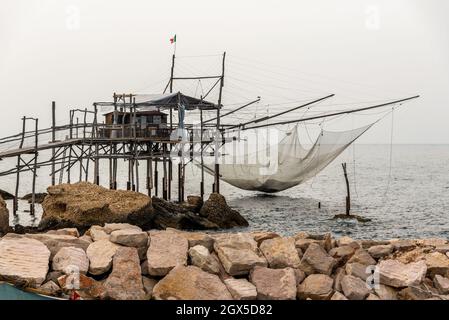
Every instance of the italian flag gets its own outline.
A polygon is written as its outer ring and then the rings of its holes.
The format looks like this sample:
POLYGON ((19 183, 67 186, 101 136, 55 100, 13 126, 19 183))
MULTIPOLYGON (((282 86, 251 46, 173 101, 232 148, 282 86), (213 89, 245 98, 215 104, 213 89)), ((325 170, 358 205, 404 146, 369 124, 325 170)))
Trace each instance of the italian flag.
POLYGON ((171 44, 176 43, 176 35, 173 36, 175 37, 170 38, 170 42, 171 44))

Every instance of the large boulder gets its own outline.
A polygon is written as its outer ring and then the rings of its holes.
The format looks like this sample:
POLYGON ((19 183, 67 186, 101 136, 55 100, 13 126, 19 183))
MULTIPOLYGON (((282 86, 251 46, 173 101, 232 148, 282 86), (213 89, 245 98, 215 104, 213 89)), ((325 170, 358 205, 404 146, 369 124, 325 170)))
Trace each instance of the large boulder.
POLYGON ((445 294, 445 295, 449 294, 449 279, 440 275, 435 275, 433 283, 439 292, 441 294, 445 294))
POLYGON ((51 234, 45 233, 43 234, 26 234, 25 237, 40 241, 47 246, 51 253, 51 261, 55 255, 61 248, 66 247, 74 247, 79 248, 86 251, 91 242, 84 239, 79 238, 72 236, 67 235, 51 234))
POLYGON ((89 268, 89 272, 94 275, 100 275, 105 273, 109 271, 112 265, 112 259, 119 247, 119 245, 113 243, 108 240, 104 239, 91 243, 88 248, 86 252, 90 262, 89 268))
POLYGON ((276 237, 274 238, 263 241, 260 245, 260 249, 267 260, 268 264, 270 268, 286 268, 284 267, 298 268, 300 264, 300 259, 297 251, 295 246, 295 242, 294 238, 288 238, 276 237))
POLYGON ((240 275, 246 275, 256 266, 267 266, 267 262, 265 258, 259 255, 259 250, 256 242, 251 235, 240 233, 235 234, 228 234, 216 239, 214 246, 214 248, 225 270, 228 274, 233 276, 240 275))
POLYGON ((62 247, 56 254, 53 259, 52 264, 52 269, 55 271, 59 271, 67 274, 71 273, 75 270, 81 273, 86 274, 89 269, 89 260, 84 250, 79 248, 73 247, 62 247))
POLYGON ((335 259, 328 255, 326 251, 319 245, 315 243, 309 245, 302 258, 299 268, 303 271, 308 275, 316 273, 331 275, 333 269, 337 262, 335 259))
POLYGON ((9 223, 9 212, 7 208, 6 204, 2 197, 0 195, 0 236, 9 232, 10 228, 9 223))
POLYGON ((240 279, 231 278, 224 280, 224 282, 232 296, 236 300, 255 300, 257 297, 257 292, 256 287, 247 280, 243 278, 240 279))
POLYGON ((140 266, 139 256, 136 248, 124 247, 119 247, 113 258, 113 268, 111 273, 105 282, 104 287, 106 291, 106 296, 115 300, 144 300, 146 296, 144 289, 140 266))
POLYGON ((153 196, 152 200, 152 204, 155 212, 152 227, 159 229, 173 228, 182 230, 183 229, 195 230, 218 229, 220 226, 212 221, 193 212, 184 206, 176 203, 170 202, 153 196))
POLYGON ((210 254, 209 250, 205 246, 197 245, 189 249, 188 253, 190 258, 191 264, 196 266, 205 271, 210 273, 217 274, 220 272, 220 268, 219 263, 215 257, 210 254))
POLYGON ((426 275, 427 269, 426 263, 421 260, 421 261, 405 264, 395 260, 384 260, 380 262, 379 266, 380 283, 386 285, 398 288, 403 287, 412 286, 416 286, 420 284, 424 279, 426 275))
POLYGON ((64 229, 51 230, 47 232, 48 234, 63 235, 67 235, 79 238, 80 237, 79 232, 76 228, 62 228, 64 229))
POLYGON ((209 251, 213 251, 214 240, 211 236, 205 233, 201 232, 193 232, 183 231, 171 228, 167 228, 166 231, 169 231, 176 232, 187 240, 190 248, 195 247, 193 246, 200 245, 206 247, 209 251))
POLYGON ((150 197, 143 194, 131 191, 117 190, 110 190, 100 186, 86 182, 81 182, 74 184, 64 184, 47 187, 48 195, 42 203, 43 211, 42 219, 39 225, 40 230, 58 229, 68 227, 75 227, 83 231, 89 229, 91 225, 102 225, 113 222, 125 222, 144 227, 149 227, 153 218, 153 211, 150 197))
POLYGON ((350 263, 359 263, 368 266, 377 264, 375 259, 374 261, 373 257, 365 250, 363 249, 357 249, 354 254, 348 261, 350 263))
POLYGON ((363 300, 369 295, 370 291, 367 286, 365 281, 364 281, 359 278, 350 275, 346 275, 342 278, 341 285, 342 289, 345 296, 350 300, 363 300))
POLYGON ((391 244, 386 244, 388 245, 377 245, 373 246, 368 249, 368 253, 371 254, 369 255, 376 259, 382 258, 392 253, 394 248, 391 244))
POLYGON ((326 275, 322 274, 312 274, 307 277, 297 288, 297 294, 298 298, 304 300, 308 299, 317 300, 329 300, 333 293, 333 286, 334 280, 330 277, 326 275))
POLYGON ((112 232, 109 240, 114 243, 129 247, 136 247, 134 248, 146 247, 148 242, 148 234, 145 232, 132 229, 125 229, 123 230, 117 230, 112 232))
POLYGON ((229 228, 243 226, 248 226, 247 220, 236 211, 232 209, 228 206, 224 197, 220 194, 216 193, 212 193, 202 207, 199 215, 214 223, 221 228, 229 228))
POLYGON ((45 281, 49 266, 50 251, 48 249, 44 244, 36 240, 20 237, 10 236, 12 237, 5 237, 0 240, 0 278, 10 281, 17 282, 21 282, 26 285, 32 287, 38 287, 45 281))
POLYGON ((445 254, 438 252, 434 252, 430 253, 425 256, 425 260, 427 267, 428 274, 430 277, 434 277, 435 275, 448 276, 449 276, 449 259, 445 254))
POLYGON ((185 266, 179 265, 171 270, 165 277, 156 284, 153 290, 153 297, 158 300, 231 300, 232 296, 223 282, 215 275, 203 271, 197 267, 193 266, 185 266))
POLYGON ((271 269, 269 268, 256 266, 250 273, 250 282, 255 285, 257 290, 257 296, 258 300, 296 300, 296 278, 294 270, 292 268, 276 269, 271 269))
POLYGON ((147 252, 148 266, 148 271, 151 276, 164 276, 170 272, 175 267, 179 265, 187 265, 188 242, 185 238, 174 232, 166 231, 156 231, 150 233, 150 245, 147 252))

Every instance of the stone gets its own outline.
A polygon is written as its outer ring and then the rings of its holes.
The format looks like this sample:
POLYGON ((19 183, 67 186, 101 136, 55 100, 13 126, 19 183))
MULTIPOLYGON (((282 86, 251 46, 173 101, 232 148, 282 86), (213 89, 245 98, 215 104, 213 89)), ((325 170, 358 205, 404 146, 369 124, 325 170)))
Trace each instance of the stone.
POLYGON ((416 243, 415 240, 407 239, 394 239, 390 241, 390 244, 394 247, 394 251, 402 251, 402 252, 411 250, 415 248, 416 247, 416 243))
POLYGON ((54 257, 52 263, 52 269, 55 271, 59 271, 64 273, 69 274, 76 270, 81 273, 86 274, 89 269, 89 260, 84 250, 79 248, 73 247, 62 247, 57 253, 54 257))
POLYGON ((424 300, 433 299, 434 295, 430 292, 421 288, 417 287, 408 287, 403 289, 398 293, 398 297, 402 300, 424 300))
POLYGON ((217 274, 220 272, 219 263, 210 253, 206 247, 199 245, 197 245, 189 249, 188 253, 190 258, 191 264, 196 266, 205 271, 210 273, 217 274))
POLYGON ((199 213, 200 210, 203 205, 203 199, 199 196, 192 195, 188 195, 187 198, 187 205, 192 212, 199 213))
POLYGON ((307 277, 297 288, 297 297, 302 300, 310 299, 315 300, 329 300, 333 294, 333 279, 325 274, 312 274, 307 277))
POLYGON ((446 255, 439 252, 433 252, 425 255, 425 260, 427 267, 428 275, 432 278, 436 275, 438 274, 444 276, 445 276, 449 275, 449 259, 446 255))
POLYGON ((345 245, 340 247, 336 247, 330 250, 329 253, 330 256, 337 260, 336 264, 337 266, 341 266, 345 264, 351 257, 354 253, 355 252, 355 248, 351 246, 345 245))
POLYGON ((153 296, 153 291, 155 286, 158 282, 156 279, 150 278, 143 276, 142 279, 142 281, 145 293, 145 299, 147 300, 151 300, 153 296))
POLYGON ((308 239, 310 235, 308 232, 302 231, 300 232, 299 232, 292 237, 296 240, 294 241, 301 239, 308 239))
POLYGON ((280 237, 277 233, 266 231, 253 231, 255 232, 251 232, 251 234, 259 246, 263 241, 271 239, 280 237))
POLYGON ((63 228, 65 229, 51 230, 46 233, 50 234, 63 235, 67 235, 75 237, 79 238, 77 237, 81 236, 79 235, 79 231, 75 228, 63 228))
POLYGON ((256 287, 258 300, 296 300, 296 279, 294 270, 292 268, 276 269, 272 269, 265 267, 256 266, 250 273, 250 281, 256 287))
POLYGON ((13 200, 15 198, 14 195, 4 190, 1 190, 0 188, 0 197, 5 200, 13 200))
POLYGON ((203 217, 219 226, 221 228, 245 227, 249 226, 247 220, 236 211, 230 208, 227 204, 225 199, 223 195, 216 193, 211 193, 208 200, 204 203, 199 213, 201 217, 203 217))
POLYGON ((144 289, 140 266, 140 262, 136 248, 128 247, 119 247, 117 250, 113 258, 113 266, 112 271, 104 283, 104 287, 106 291, 106 296, 114 300, 143 300, 147 297, 144 289))
POLYGON ((299 268, 303 271, 308 275, 316 273, 331 275, 333 269, 336 264, 336 260, 327 254, 325 250, 318 244, 311 243, 305 252, 301 260, 299 268))
POLYGON ((6 234, 10 231, 9 220, 9 211, 5 202, 1 196, 0 197, 0 236, 4 234, 6 234))
POLYGON ((401 262, 406 264, 411 262, 415 262, 420 260, 424 260, 426 254, 433 250, 429 247, 425 248, 421 247, 417 247, 414 249, 403 252, 397 252, 395 255, 395 259, 401 262))
POLYGON ((74 290, 84 299, 92 300, 93 299, 105 299, 106 295, 104 287, 101 282, 99 282, 85 275, 81 274, 78 275, 72 274, 70 275, 64 275, 58 278, 58 283, 61 288, 65 293, 69 293, 74 290))
POLYGON ((449 279, 440 275, 436 274, 433 281, 436 289, 437 289, 439 293, 444 295, 449 294, 449 279))
POLYGON ((122 230, 118 230, 114 231, 110 234, 110 241, 114 243, 129 247, 136 247, 134 248, 143 247, 146 249, 148 242, 148 234, 142 231, 138 231, 134 229, 126 229, 122 230))
POLYGON ((182 231, 171 228, 167 228, 166 231, 171 231, 176 232, 183 237, 187 239, 189 246, 189 248, 193 247, 197 245, 201 245, 205 247, 210 251, 212 251, 213 250, 214 240, 211 236, 205 233, 199 232, 194 232, 182 231))
POLYGON ((275 237, 275 238, 263 241, 260 245, 260 249, 265 257, 267 261, 270 268, 283 268, 288 267, 295 268, 299 268, 300 262, 301 262, 297 251, 295 247, 295 240, 292 238, 275 237))
POLYGON ((376 295, 371 293, 367 296, 366 300, 380 300, 380 298, 376 295))
POLYGON ((385 245, 390 244, 390 241, 386 241, 372 240, 361 240, 360 242, 361 248, 366 249, 368 249, 373 246, 381 245, 385 245))
POLYGON ((351 275, 355 277, 359 278, 365 281, 371 274, 368 269, 368 266, 356 262, 354 263, 350 263, 346 264, 345 269, 347 275, 351 275))
POLYGON ((187 265, 187 261, 188 241, 183 237, 176 233, 167 231, 161 231, 157 232, 150 233, 150 245, 147 252, 148 266, 148 271, 151 276, 165 276, 175 267, 179 265, 187 265))
POLYGON ((351 275, 346 275, 342 278, 341 285, 342 289, 345 296, 350 300, 363 300, 369 295, 370 291, 367 287, 366 282, 357 277, 355 277, 351 275))
POLYGON ((45 244, 50 251, 51 255, 50 259, 53 259, 54 255, 63 247, 74 247, 86 250, 91 243, 87 241, 73 236, 67 235, 63 235, 43 233, 44 234, 26 234, 25 237, 32 239, 37 240, 45 244))
POLYGON ((53 281, 48 281, 36 289, 41 294, 47 295, 50 296, 56 296, 60 295, 62 291, 58 284, 57 284, 53 281))
POLYGON ((393 252, 393 246, 388 244, 389 245, 379 245, 373 246, 368 249, 368 253, 374 258, 377 259, 382 258, 387 256, 393 252))
POLYGON ((220 226, 195 212, 191 211, 192 208, 183 204, 179 204, 156 197, 152 197, 152 205, 154 209, 154 219, 152 222, 152 227, 158 229, 165 229, 172 228, 180 230, 196 230, 219 229, 220 226))
POLYGON ((397 294, 396 290, 392 287, 381 284, 379 284, 374 286, 374 290, 378 297, 382 300, 397 300, 397 294))
POLYGON ((115 231, 122 230, 134 230, 140 232, 143 230, 139 227, 138 226, 127 223, 106 223, 103 229, 106 234, 110 234, 115 231))
POLYGON ((49 266, 50 252, 44 244, 36 240, 23 237, 5 237, 0 240, 0 278, 8 281, 25 283, 29 286, 35 288, 41 285, 45 281, 49 266))
POLYGON ((360 248, 360 247, 359 243, 350 237, 346 236, 340 237, 342 238, 337 239, 337 246, 351 246, 356 249, 360 248))
POLYGON ((435 247, 435 251, 445 254, 448 252, 449 252, 449 245, 447 244, 443 244, 445 245, 439 245, 435 247))
POLYGON ((296 285, 299 285, 306 277, 306 275, 302 270, 298 269, 294 269, 296 280, 296 285))
MULTIPOLYGON (((43 192, 45 193, 35 193, 35 203, 42 204, 42 203, 47 195, 47 193, 43 192)), ((29 202, 27 203, 32 203, 32 193, 29 193, 22 197, 21 200, 25 200, 29 202)))
POLYGON ((332 296, 330 300, 348 300, 343 294, 337 291, 336 291, 332 296))
POLYGON ((316 244, 321 245, 321 243, 319 240, 309 239, 296 239, 295 242, 295 247, 303 252, 305 252, 309 246, 309 245, 313 243, 316 244))
POLYGON ((228 278, 230 279, 223 280, 225 284, 232 296, 234 300, 255 300, 257 297, 257 292, 256 287, 247 280, 242 278, 243 279, 228 278))
POLYGON ((105 240, 109 240, 110 236, 109 234, 105 232, 103 227, 99 226, 93 226, 88 230, 87 234, 89 234, 93 241, 105 240))
POLYGON ((403 287, 412 286, 416 286, 420 284, 424 279, 427 271, 427 267, 425 261, 421 261, 405 264, 395 260, 382 260, 378 266, 379 269, 380 283, 394 287, 398 288, 403 287))
POLYGON ((232 276, 248 274, 255 266, 267 266, 267 262, 265 258, 258 255, 258 249, 256 241, 248 234, 236 233, 238 234, 231 234, 225 235, 220 238, 216 238, 214 248, 226 272, 232 276))
POLYGON ((86 241, 90 243, 94 242, 93 241, 91 237, 85 234, 81 236, 80 235, 79 239, 86 241))
POLYGON ((46 282, 51 281, 58 283, 58 278, 59 278, 65 274, 59 271, 51 271, 47 273, 46 280, 45 280, 46 282))
POLYGON ((333 278, 334 282, 333 287, 335 291, 342 291, 341 286, 341 281, 344 275, 345 276, 346 274, 345 269, 342 267, 338 267, 340 268, 337 268, 333 276, 333 278))
POLYGON ((447 239, 435 238, 431 238, 427 239, 424 239, 416 240, 416 242, 418 245, 425 246, 435 247, 447 244, 448 242, 448 240, 447 239))
POLYGON ((366 250, 362 249, 357 249, 354 254, 348 261, 348 263, 359 263, 368 266, 377 264, 376 262, 366 250))
POLYGON ((112 265, 112 260, 119 246, 113 243, 108 240, 99 240, 89 245, 86 252, 90 262, 89 268, 89 272, 94 275, 100 275, 105 273, 109 271, 112 265))
POLYGON ((42 219, 39 225, 39 229, 43 231, 47 230, 74 227, 83 232, 87 230, 93 225, 103 225, 106 223, 128 223, 142 227, 149 228, 154 217, 151 198, 141 193, 131 191, 119 190, 111 190, 98 185, 86 182, 80 182, 73 184, 63 184, 56 186, 51 186, 47 188, 48 195, 45 198, 42 204, 43 212, 42 219))
POLYGON ((148 260, 146 260, 142 262, 141 265, 141 274, 146 276, 149 275, 148 270, 148 260))
POLYGON ((232 300, 232 297, 225 284, 221 281, 217 275, 211 274, 203 271, 197 267, 193 266, 187 266, 179 265, 174 268, 161 280, 156 284, 153 290, 153 297, 158 300, 232 300))

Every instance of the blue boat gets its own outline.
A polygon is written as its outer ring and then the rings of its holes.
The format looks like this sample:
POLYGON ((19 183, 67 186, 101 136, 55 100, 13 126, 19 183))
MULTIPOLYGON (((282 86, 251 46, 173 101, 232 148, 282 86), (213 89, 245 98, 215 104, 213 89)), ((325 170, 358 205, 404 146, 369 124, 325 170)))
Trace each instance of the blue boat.
POLYGON ((41 294, 29 291, 26 291, 22 289, 18 288, 13 285, 9 283, 4 282, 0 282, 0 300, 62 300, 62 299, 41 294))

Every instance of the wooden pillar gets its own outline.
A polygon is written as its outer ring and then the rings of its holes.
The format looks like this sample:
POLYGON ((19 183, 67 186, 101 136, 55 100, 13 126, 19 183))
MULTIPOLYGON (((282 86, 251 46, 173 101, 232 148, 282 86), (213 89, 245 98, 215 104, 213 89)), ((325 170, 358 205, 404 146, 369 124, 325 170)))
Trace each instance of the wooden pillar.
POLYGON ((34 161, 33 168, 32 173, 33 171, 32 188, 32 195, 30 207, 30 213, 33 217, 35 214, 35 200, 36 184, 37 170, 38 150, 38 120, 36 117, 35 122, 35 146, 34 161))
POLYGON ((346 215, 350 215, 350 190, 348 177, 347 172, 347 167, 346 163, 342 163, 342 166, 344 174, 346 185, 347 192, 346 201, 346 215))
MULTIPOLYGON (((17 158, 17 168, 16 179, 15 194, 13 202, 13 213, 15 217, 17 215, 18 207, 18 198, 19 200, 18 192, 19 194, 20 175, 21 155, 19 154, 17 158)), ((23 146, 24 140, 25 139, 26 123, 26 119, 25 115, 22 119, 22 133, 19 148, 20 150, 23 146)))
POLYGON ((154 182, 155 192, 155 196, 158 197, 158 160, 157 157, 154 161, 154 182))
POLYGON ((215 144, 215 167, 214 188, 214 192, 219 193, 220 193, 220 178, 219 180, 220 175, 219 171, 218 154, 218 150, 220 143, 220 112, 222 101, 222 95, 224 84, 225 61, 226 56, 226 52, 225 51, 223 55, 222 66, 222 74, 220 82, 219 96, 218 99, 217 114, 216 129, 217 131, 215 139, 216 139, 215 144))
POLYGON ((201 174, 200 191, 200 195, 203 200, 204 196, 204 167, 203 148, 203 111, 201 107, 200 109, 200 149, 201 155, 200 153, 201 167, 201 174))
MULTIPOLYGON (((54 100, 52 103, 52 142, 54 143, 56 139, 56 115, 55 117, 56 109, 56 104, 54 100)), ((54 185, 55 185, 55 152, 56 152, 55 148, 52 148, 52 153, 51 172, 51 184, 54 185)))

